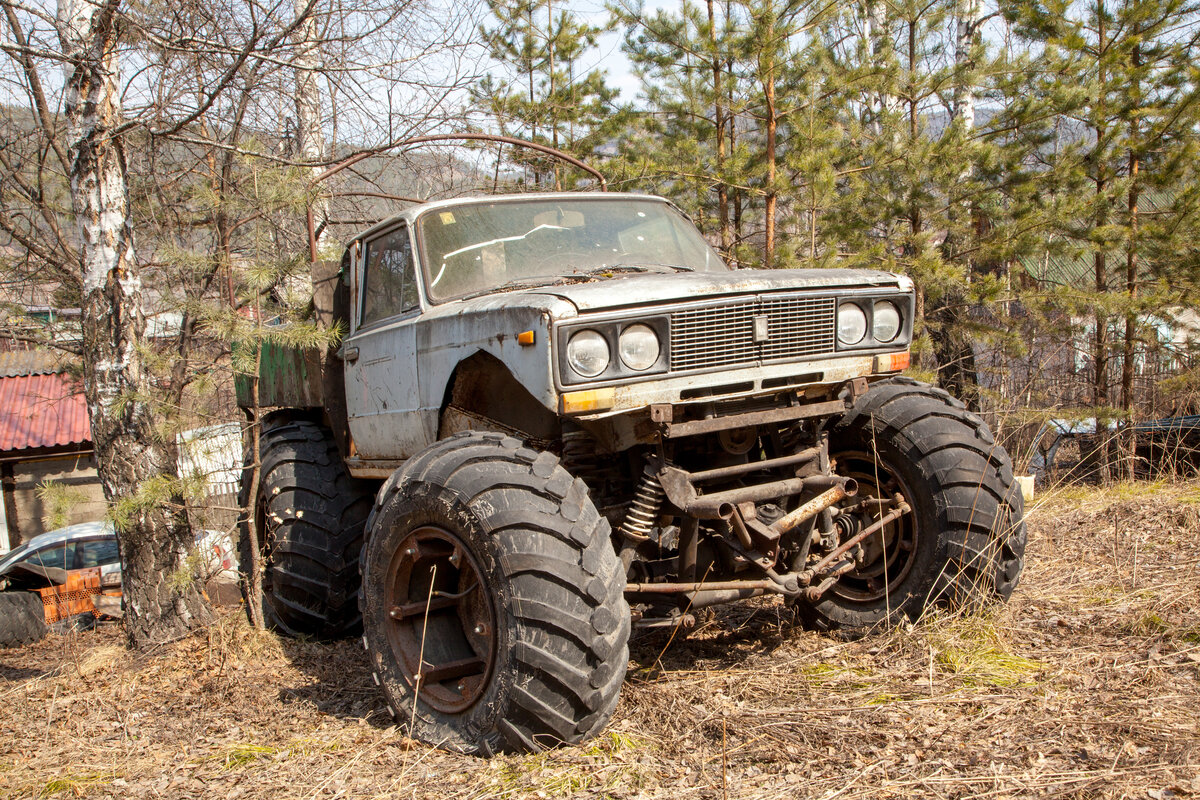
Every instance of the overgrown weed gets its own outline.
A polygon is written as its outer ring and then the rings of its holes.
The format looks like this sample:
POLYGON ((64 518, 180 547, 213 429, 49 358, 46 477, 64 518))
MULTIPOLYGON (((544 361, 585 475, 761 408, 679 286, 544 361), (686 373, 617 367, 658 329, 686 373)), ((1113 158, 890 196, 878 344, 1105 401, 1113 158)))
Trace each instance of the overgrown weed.
POLYGON ((943 674, 953 675, 966 686, 1025 687, 1033 685, 1032 677, 1045 667, 1040 661, 1013 652, 997 623, 993 613, 981 613, 951 616, 927 621, 926 637, 932 650, 934 662, 943 674))
POLYGON ((89 788, 111 783, 115 779, 121 777, 120 773, 112 772, 98 772, 78 775, 68 775, 54 778, 46 782, 38 793, 40 798, 47 798, 66 793, 76 797, 83 796, 89 788))
POLYGON ((223 769, 230 770, 237 770, 267 757, 273 757, 284 751, 277 747, 240 743, 232 746, 215 758, 222 762, 223 769))

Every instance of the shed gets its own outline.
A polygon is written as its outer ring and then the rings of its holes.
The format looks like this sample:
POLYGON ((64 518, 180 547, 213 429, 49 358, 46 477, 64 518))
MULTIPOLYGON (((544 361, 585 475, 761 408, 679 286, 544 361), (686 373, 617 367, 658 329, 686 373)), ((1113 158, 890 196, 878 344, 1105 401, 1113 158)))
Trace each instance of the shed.
POLYGON ((103 492, 96 472, 90 426, 81 387, 55 352, 34 350, 0 352, 0 481, 3 491, 3 503, 0 507, 0 553, 46 530, 43 518, 48 511, 37 490, 51 481, 61 489, 66 512, 65 524, 101 519, 105 510, 103 492))

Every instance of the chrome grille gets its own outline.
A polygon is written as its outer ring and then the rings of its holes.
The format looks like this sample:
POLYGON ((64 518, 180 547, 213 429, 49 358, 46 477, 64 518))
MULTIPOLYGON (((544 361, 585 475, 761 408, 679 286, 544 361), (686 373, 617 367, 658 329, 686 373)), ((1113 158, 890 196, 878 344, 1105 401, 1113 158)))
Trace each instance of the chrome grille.
POLYGON ((721 305, 679 310, 671 314, 671 334, 670 368, 674 371, 745 365, 796 358, 832 352, 834 348, 836 325, 836 299, 791 296, 777 297, 767 296, 721 305), (754 323, 756 317, 766 317, 768 338, 762 342, 755 342, 754 323))

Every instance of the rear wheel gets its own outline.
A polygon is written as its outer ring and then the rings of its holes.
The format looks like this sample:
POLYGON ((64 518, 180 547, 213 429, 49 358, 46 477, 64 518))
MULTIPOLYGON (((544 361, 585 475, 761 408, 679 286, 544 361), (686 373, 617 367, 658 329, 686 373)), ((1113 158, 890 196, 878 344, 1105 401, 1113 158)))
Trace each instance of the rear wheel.
POLYGON ((856 566, 816 601, 797 600, 796 609, 802 620, 814 627, 864 629, 903 615, 914 619, 933 603, 955 608, 1010 596, 1021 575, 1026 538, 1022 495, 1014 479, 1008 453, 995 442, 985 422, 944 391, 900 377, 874 386, 831 431, 830 450, 838 473, 855 478, 861 490, 847 505, 858 510, 840 519, 843 540, 880 517, 879 504, 870 501, 900 498, 912 509, 864 541, 856 566))
POLYGON ((628 659, 629 611, 623 595, 624 576, 609 540, 609 524, 595 509, 582 482, 571 477, 551 454, 534 452, 512 437, 469 431, 442 441, 410 460, 380 491, 369 526, 369 539, 363 553, 363 637, 375 675, 396 718, 420 740, 461 752, 529 751, 587 739, 603 728, 615 708, 628 659))
POLYGON ((46 636, 48 628, 45 619, 44 605, 40 596, 33 592, 19 591, 0 592, 0 647, 14 647, 29 644, 40 640, 46 636))
POLYGON ((359 586, 358 563, 365 521, 371 509, 372 484, 349 477, 329 429, 310 421, 276 420, 267 422, 260 439, 261 467, 254 531, 244 531, 240 545, 240 563, 243 570, 251 569, 248 536, 256 530, 263 563, 263 610, 266 623, 286 634, 336 638, 357 633, 360 627, 357 597, 359 586))

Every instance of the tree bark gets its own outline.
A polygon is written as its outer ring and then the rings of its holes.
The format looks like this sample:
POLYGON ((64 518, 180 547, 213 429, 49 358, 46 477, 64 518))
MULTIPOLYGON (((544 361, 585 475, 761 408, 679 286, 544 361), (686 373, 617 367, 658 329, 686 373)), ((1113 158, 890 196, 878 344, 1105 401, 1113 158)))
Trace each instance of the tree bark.
POLYGON ((973 51, 981 21, 981 7, 980 0, 961 0, 956 21, 956 38, 955 61, 959 74, 954 85, 952 118, 960 121, 967 132, 973 130, 975 122, 975 90, 972 77, 964 77, 964 73, 969 74, 974 65, 973 51))
MULTIPOLYGON (((1138 125, 1136 115, 1130 122, 1130 145, 1128 157, 1128 177, 1130 183, 1128 193, 1129 236, 1126 261, 1126 289, 1128 306, 1125 315, 1121 391, 1121 403, 1125 433, 1122 449, 1125 477, 1133 480, 1136 458, 1136 446, 1133 433, 1133 416, 1134 362, 1136 354, 1137 314, 1134 306, 1139 289, 1138 270, 1139 266, 1138 255, 1139 211, 1140 185, 1139 180, 1140 160, 1136 146, 1138 139, 1138 125)), ((1135 46, 1132 55, 1132 61, 1135 71, 1140 65, 1140 48, 1135 46)))
MULTIPOLYGON (((974 270, 971 259, 961 255, 967 224, 973 213, 969 202, 952 199, 947 212, 949 225, 942 247, 943 256, 948 263, 960 262, 964 270, 963 283, 948 285, 944 294, 929 312, 931 341, 936 359, 939 382, 942 387, 977 411, 980 406, 978 381, 972 337, 968 329, 969 296, 968 289, 974 270)), ((961 0, 957 13, 956 28, 955 69, 950 122, 961 129, 964 143, 968 138, 975 125, 975 89, 972 78, 974 45, 980 23, 981 11, 979 0, 961 0)), ((974 174, 969 156, 960 175, 959 185, 966 186, 974 174)))
POLYGON ((728 187, 725 181, 725 173, 726 145, 724 136, 725 118, 725 107, 722 86, 722 68, 717 39, 714 0, 707 0, 707 7, 712 63, 716 150, 716 172, 717 180, 719 229, 722 254, 728 256, 732 246, 729 211, 728 187))
MULTIPOLYGON (((875 68, 882 71, 887 67, 886 61, 889 56, 891 31, 889 31, 886 5, 880 0, 868 0, 864 21, 864 34, 875 68)), ((899 98, 888 88, 881 90, 878 96, 878 112, 875 119, 871 121, 871 128, 876 136, 882 134, 884 127, 882 120, 884 116, 898 113, 900 106, 899 98)))
MULTIPOLYGON (((558 132, 558 112, 555 79, 555 36, 552 0, 547 0, 547 38, 548 82, 547 103, 549 107, 551 138, 551 145, 555 150, 559 149, 558 132)), ((562 191, 559 162, 553 161, 553 171, 554 191, 562 191)))
MULTIPOLYGON (((737 107, 735 94, 737 86, 737 78, 734 69, 734 59, 732 54, 727 54, 725 61, 725 74, 728 80, 724 82, 726 93, 726 124, 728 132, 728 152, 732 158, 737 152, 737 107)), ((742 189, 734 187, 732 194, 732 239, 734 248, 744 240, 743 227, 744 193, 742 189)), ((725 0, 724 15, 726 20, 730 19, 733 13, 730 0, 725 0)), ((729 256, 731 264, 734 268, 742 266, 732 251, 729 256)))
POLYGON ((764 268, 774 268, 775 238, 777 207, 776 175, 777 171, 777 135, 778 117, 776 103, 775 71, 774 54, 769 54, 763 81, 763 85, 766 107, 766 181, 767 187, 765 207, 765 237, 764 268))
MULTIPOLYGON (((295 62, 296 92, 296 147, 299 157, 314 164, 322 159, 325 147, 321 121, 321 98, 318 80, 322 64, 317 22, 308 0, 295 0, 294 5, 297 18, 304 17, 296 33, 300 44, 295 62)), ((310 213, 317 223, 310 233, 310 259, 314 262, 319 259, 319 252, 329 216, 329 199, 321 195, 309 200, 310 213)), ((302 296, 309 294, 298 280, 290 289, 299 290, 302 296)), ((323 171, 324 166, 313 166, 311 172, 314 178, 323 171)))
MULTIPOLYGON (((1093 344, 1093 359, 1094 365, 1092 399, 1097 426, 1097 440, 1099 444, 1098 461, 1099 479, 1105 483, 1111 481, 1110 456, 1112 437, 1104 411, 1108 406, 1108 382, 1107 378, 1108 344, 1107 335, 1108 319, 1102 299, 1109 289, 1105 246, 1101 243, 1094 252, 1094 268, 1095 290, 1097 297, 1094 316, 1095 328, 1093 344)), ((1096 136, 1094 159, 1096 172, 1094 180, 1096 209, 1095 216, 1095 229, 1102 229, 1107 223, 1107 175, 1104 151, 1107 128, 1105 121, 1107 82, 1107 75, 1103 59, 1107 45, 1104 2, 1097 3, 1098 36, 1097 53, 1098 77, 1095 132, 1096 136)))
POLYGON ((117 87, 118 1, 59 0, 59 31, 68 72, 64 114, 68 127, 71 194, 80 245, 82 288, 83 381, 99 475, 107 500, 120 506, 118 536, 122 565, 127 635, 131 646, 141 647, 173 640, 213 619, 198 573, 189 572, 184 559, 195 546, 178 491, 175 444, 156 429, 152 401, 155 391, 142 359, 146 329, 141 282, 129 218, 126 162, 121 137, 114 131, 121 122, 120 94, 117 87))

